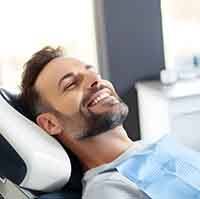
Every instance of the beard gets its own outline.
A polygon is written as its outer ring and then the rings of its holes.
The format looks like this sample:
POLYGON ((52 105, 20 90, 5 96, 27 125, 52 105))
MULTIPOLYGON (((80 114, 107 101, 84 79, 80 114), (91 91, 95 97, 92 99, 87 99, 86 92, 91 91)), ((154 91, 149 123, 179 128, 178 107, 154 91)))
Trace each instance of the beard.
POLYGON ((113 95, 118 101, 118 103, 106 102, 99 108, 97 108, 97 110, 86 108, 85 104, 83 101, 81 104, 79 110, 75 115, 70 115, 72 116, 54 110, 54 114, 58 117, 62 125, 66 132, 70 133, 76 140, 84 140, 89 138, 94 137, 107 132, 112 129, 123 124, 123 123, 127 117, 128 113, 128 107, 117 95, 113 95))
POLYGON ((91 137, 97 136, 101 134, 105 133, 110 130, 118 126, 123 124, 123 123, 127 117, 128 113, 128 107, 121 99, 117 99, 119 100, 119 103, 114 105, 113 106, 110 111, 105 112, 101 113, 89 112, 87 114, 83 111, 81 109, 81 112, 88 125, 87 124, 88 127, 82 132, 81 133, 78 139, 81 140, 87 139, 91 137))

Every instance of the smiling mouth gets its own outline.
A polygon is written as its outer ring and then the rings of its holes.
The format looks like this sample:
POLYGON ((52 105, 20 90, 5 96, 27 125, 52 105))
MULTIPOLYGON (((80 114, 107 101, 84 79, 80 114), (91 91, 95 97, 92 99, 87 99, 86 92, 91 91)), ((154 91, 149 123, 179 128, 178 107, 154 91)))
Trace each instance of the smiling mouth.
POLYGON ((110 103, 115 104, 120 102, 112 95, 111 94, 110 90, 106 89, 103 89, 99 91, 92 95, 87 106, 89 108, 97 105, 98 104, 105 102, 104 103, 108 102, 106 103, 110 103))

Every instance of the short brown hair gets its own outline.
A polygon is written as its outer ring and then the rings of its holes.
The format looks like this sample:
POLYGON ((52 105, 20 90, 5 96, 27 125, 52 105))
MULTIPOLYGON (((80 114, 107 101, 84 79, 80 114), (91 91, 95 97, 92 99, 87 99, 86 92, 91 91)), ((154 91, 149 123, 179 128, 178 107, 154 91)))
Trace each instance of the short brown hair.
POLYGON ((27 115, 31 120, 35 121, 38 114, 44 112, 46 108, 47 110, 47 104, 44 104, 41 98, 39 93, 35 89, 34 85, 40 73, 47 64, 52 60, 58 57, 62 57, 64 54, 62 48, 59 47, 55 48, 48 46, 42 49, 34 54, 31 58, 31 59, 26 62, 24 66, 24 70, 22 75, 21 90, 20 101, 21 99, 22 104, 25 108, 26 112, 28 112, 27 115))

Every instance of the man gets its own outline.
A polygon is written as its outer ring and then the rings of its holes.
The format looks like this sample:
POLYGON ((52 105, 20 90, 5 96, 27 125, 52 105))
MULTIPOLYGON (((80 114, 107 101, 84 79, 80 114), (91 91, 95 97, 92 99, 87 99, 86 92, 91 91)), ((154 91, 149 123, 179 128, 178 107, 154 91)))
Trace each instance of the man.
POLYGON ((26 64, 22 82, 22 98, 29 109, 32 119, 36 121, 38 125, 72 151, 79 159, 85 172, 83 180, 83 199, 96 199, 100 198, 109 199, 112 197, 119 199, 143 199, 150 198, 146 193, 139 189, 137 185, 119 172, 118 173, 117 167, 143 148, 143 146, 130 140, 125 130, 122 125, 128 114, 128 107, 122 101, 116 93, 111 83, 101 78, 92 66, 83 63, 76 59, 64 57, 61 49, 56 49, 47 47, 36 53, 26 64))
POLYGON ((136 185, 123 178, 114 170, 108 173, 100 174, 95 168, 101 168, 101 173, 104 169, 103 164, 110 163, 120 157, 125 151, 130 150, 127 154, 122 155, 124 159, 132 150, 137 150, 138 146, 129 139, 122 125, 128 113, 128 108, 121 100, 116 93, 111 83, 101 78, 92 66, 83 63, 76 59, 64 57, 61 49, 54 49, 50 47, 46 47, 35 54, 25 65, 22 82, 22 98, 29 109, 31 118, 36 121, 38 125, 51 135, 55 137, 64 145, 72 151, 80 160, 83 168, 86 172, 83 181, 83 198, 87 199, 92 198, 110 198, 113 194, 117 194, 119 198, 148 198, 148 196, 139 190, 136 185))

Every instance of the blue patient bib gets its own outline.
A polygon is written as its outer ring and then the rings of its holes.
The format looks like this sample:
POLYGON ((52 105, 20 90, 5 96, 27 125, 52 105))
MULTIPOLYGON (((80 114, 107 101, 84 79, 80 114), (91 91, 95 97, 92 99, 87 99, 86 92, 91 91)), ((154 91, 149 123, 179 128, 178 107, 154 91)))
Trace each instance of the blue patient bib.
POLYGON ((151 145, 145 149, 139 152, 134 153, 133 156, 128 159, 124 162, 117 166, 117 170, 124 176, 133 182, 144 192, 153 199, 200 199, 200 152, 194 151, 183 146, 175 141, 172 136, 165 136, 160 140, 156 143, 151 145))

